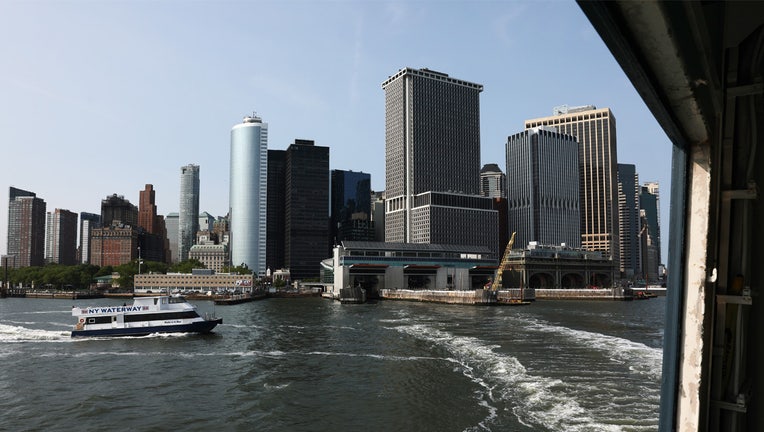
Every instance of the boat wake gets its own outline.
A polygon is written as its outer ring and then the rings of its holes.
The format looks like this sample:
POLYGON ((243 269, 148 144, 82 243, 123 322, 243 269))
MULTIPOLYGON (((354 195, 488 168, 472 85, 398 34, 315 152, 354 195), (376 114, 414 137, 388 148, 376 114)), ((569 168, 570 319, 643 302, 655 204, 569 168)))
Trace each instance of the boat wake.
POLYGON ((61 342, 70 341, 70 331, 56 331, 36 329, 32 329, 20 326, 4 324, 0 324, 0 343, 27 342, 38 342, 42 341, 61 342))
MULTIPOLYGON (((479 425, 475 426, 474 430, 489 430, 493 427, 505 428, 507 419, 500 419, 503 413, 511 412, 518 422, 528 427, 536 429, 575 431, 622 431, 623 426, 613 421, 612 416, 625 415, 621 412, 612 413, 613 407, 593 409, 582 402, 580 394, 568 383, 559 378, 546 377, 532 373, 514 356, 498 352, 499 346, 488 344, 474 337, 460 336, 422 324, 396 327, 400 332, 447 350, 453 356, 452 361, 457 365, 457 369, 482 389, 477 395, 479 406, 487 411, 486 417, 479 425)), ((648 429, 655 426, 651 419, 649 426, 638 421, 630 426, 630 430, 648 429)))

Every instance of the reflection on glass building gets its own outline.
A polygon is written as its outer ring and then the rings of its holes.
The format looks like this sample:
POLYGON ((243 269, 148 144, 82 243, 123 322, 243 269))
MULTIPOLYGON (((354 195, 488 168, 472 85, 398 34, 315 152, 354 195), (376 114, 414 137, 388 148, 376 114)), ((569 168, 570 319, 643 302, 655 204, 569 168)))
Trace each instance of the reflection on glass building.
POLYGON ((371 183, 370 174, 358 172, 339 170, 331 170, 331 232, 333 244, 338 244, 344 240, 369 241, 374 241, 374 225, 371 219, 371 183))

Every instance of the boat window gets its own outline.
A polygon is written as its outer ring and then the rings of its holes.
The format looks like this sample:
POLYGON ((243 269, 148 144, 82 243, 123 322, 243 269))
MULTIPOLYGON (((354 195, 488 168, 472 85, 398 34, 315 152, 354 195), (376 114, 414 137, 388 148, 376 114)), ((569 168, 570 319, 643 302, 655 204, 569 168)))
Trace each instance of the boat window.
POLYGON ((171 297, 169 300, 170 303, 185 303, 186 301, 184 297, 180 296, 175 296, 177 297, 171 297))
POLYGON ((152 299, 154 300, 154 305, 156 305, 158 300, 157 298, 152 299))
POLYGON ((95 318, 88 318, 88 323, 90 324, 95 323, 95 318))

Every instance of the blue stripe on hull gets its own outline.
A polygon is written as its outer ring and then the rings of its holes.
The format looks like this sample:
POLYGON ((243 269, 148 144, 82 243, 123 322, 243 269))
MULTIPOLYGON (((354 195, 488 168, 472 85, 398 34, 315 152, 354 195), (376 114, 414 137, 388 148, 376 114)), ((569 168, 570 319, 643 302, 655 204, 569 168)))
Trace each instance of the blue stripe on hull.
POLYGON ((186 332, 199 333, 208 333, 218 324, 222 324, 222 318, 213 320, 194 322, 189 324, 162 326, 139 327, 131 328, 116 328, 93 330, 72 330, 71 337, 117 336, 145 336, 154 333, 182 333, 186 332))

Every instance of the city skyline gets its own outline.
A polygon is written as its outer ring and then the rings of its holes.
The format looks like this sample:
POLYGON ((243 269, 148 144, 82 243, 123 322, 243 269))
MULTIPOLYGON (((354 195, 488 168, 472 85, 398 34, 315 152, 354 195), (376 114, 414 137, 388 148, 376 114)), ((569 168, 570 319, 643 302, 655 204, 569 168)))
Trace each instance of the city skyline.
MULTIPOLYGON (((52 207, 97 214, 100 198, 116 193, 138 203, 138 191, 149 182, 160 192, 157 214, 175 213, 180 188, 176 168, 190 162, 203 166, 205 173, 200 192, 200 210, 223 216, 227 210, 229 130, 242 114, 255 111, 269 120, 269 148, 282 149, 301 137, 331 147, 331 168, 370 172, 373 190, 384 190, 384 96, 378 85, 400 67, 430 68, 485 85, 481 98, 481 164, 496 163, 503 169, 505 138, 520 129, 525 119, 551 115, 553 106, 590 104, 610 107, 618 118, 618 163, 635 163, 641 179, 663 184, 662 222, 668 222, 670 143, 575 3, 323 3, 262 3, 255 6, 193 4, 178 10, 170 1, 151 4, 62 4, 46 1, 31 3, 13 2, 0 4, 0 34, 19 43, 1 47, 0 93, 7 95, 0 103, 0 137, 14 163, 0 171, 0 184, 34 191, 52 207), (269 40, 258 57, 266 63, 235 54, 246 40, 269 40), (345 70, 345 79, 333 80, 335 68, 304 68, 309 64, 335 64, 345 70), (121 50, 121 57, 103 63, 98 56, 109 47, 121 50), (328 13, 330 21, 317 28, 312 19, 319 9, 328 13), (265 18, 262 30, 246 24, 254 12, 265 18), (509 68, 519 57, 533 61, 533 68, 509 68), (562 40, 576 45, 577 51, 557 47, 562 40), (62 173, 56 183, 40 172, 62 173), (109 136, 109 147, 101 148, 104 136, 109 136), (571 67, 583 58, 586 68, 571 67), (287 34, 280 29, 287 22, 292 30, 287 34), (438 35, 436 43, 423 35, 438 35), (451 31, 456 22, 464 31, 451 31)), ((0 212, 0 253, 6 253, 7 212, 0 212)))

